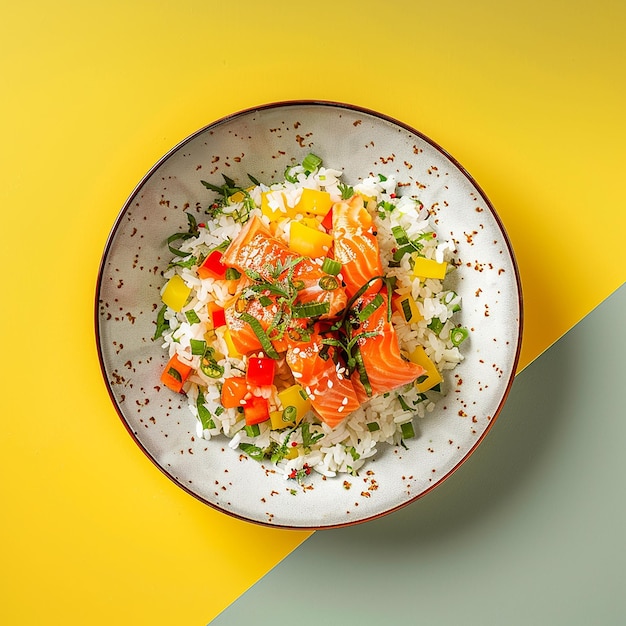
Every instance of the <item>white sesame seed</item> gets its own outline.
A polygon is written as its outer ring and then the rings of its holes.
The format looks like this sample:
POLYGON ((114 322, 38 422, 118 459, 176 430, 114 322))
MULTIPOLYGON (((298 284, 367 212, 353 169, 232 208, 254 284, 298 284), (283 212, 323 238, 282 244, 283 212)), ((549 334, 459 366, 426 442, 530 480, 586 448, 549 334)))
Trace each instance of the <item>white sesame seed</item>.
POLYGON ((294 378, 300 378, 304 375, 302 373, 295 371, 292 373, 294 378))
POLYGON ((344 407, 346 406, 342 405, 338 407, 337 412, 344 412, 342 411, 346 408, 344 407))
POLYGON ((333 381, 329 379, 327 382, 327 386, 329 389, 333 387, 333 381))
POLYGON ((342 401, 342 405, 344 405, 344 406, 348 404, 348 398, 346 397, 344 397, 342 401))

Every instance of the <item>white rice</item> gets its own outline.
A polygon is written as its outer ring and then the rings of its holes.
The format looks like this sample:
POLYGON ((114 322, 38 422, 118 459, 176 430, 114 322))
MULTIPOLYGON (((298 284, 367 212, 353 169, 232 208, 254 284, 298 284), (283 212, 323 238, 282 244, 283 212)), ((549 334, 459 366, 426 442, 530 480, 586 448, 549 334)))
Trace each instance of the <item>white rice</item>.
MULTIPOLYGON (((199 356, 191 355, 191 339, 204 339, 209 318, 207 303, 214 300, 221 307, 231 298, 225 281, 198 278, 195 266, 188 268, 173 266, 163 273, 166 280, 177 273, 192 290, 190 299, 179 313, 168 309, 164 316, 170 328, 163 335, 163 346, 170 356, 176 355, 195 369, 184 387, 190 412, 196 419, 196 434, 205 439, 226 436, 233 451, 246 442, 265 450, 273 443, 280 445, 288 435, 290 444, 297 443, 298 457, 278 461, 276 469, 288 478, 302 477, 312 470, 329 477, 345 474, 356 474, 377 451, 380 445, 400 445, 402 441, 402 424, 424 416, 433 410, 440 392, 419 393, 413 384, 393 392, 372 398, 332 430, 311 413, 304 417, 312 435, 323 435, 314 445, 304 450, 301 429, 271 430, 269 421, 259 424, 260 435, 250 438, 244 430, 245 422, 237 409, 224 409, 220 404, 221 383, 235 371, 239 374, 246 369, 246 360, 227 356, 219 361, 225 372, 220 379, 209 378, 199 370, 199 356), (211 413, 215 427, 203 429, 198 415, 197 402, 199 390, 204 394, 204 407, 211 413), (194 310, 201 323, 189 323, 185 312, 194 310), (367 424, 377 423, 379 429, 370 431, 367 424), (402 406, 397 393, 401 395, 408 410, 402 406)), ((406 322, 402 314, 394 312, 392 319, 403 354, 408 355, 421 345, 440 372, 453 369, 463 358, 461 351, 450 342, 450 331, 457 323, 453 316, 451 304, 458 304, 458 297, 447 303, 443 299, 452 295, 441 280, 411 278, 410 255, 404 255, 398 267, 390 268, 386 274, 397 278, 395 293, 412 296, 423 319, 413 323, 406 322), (439 336, 427 327, 435 317, 445 324, 439 336)), ((391 176, 384 181, 379 177, 369 177, 354 185, 354 191, 379 202, 385 201, 396 206, 382 219, 368 202, 384 268, 398 246, 392 231, 393 226, 401 226, 411 240, 434 230, 427 211, 415 197, 395 197, 396 180, 391 176)), ((270 206, 275 210, 296 204, 304 187, 328 191, 335 202, 340 199, 341 171, 321 167, 317 173, 306 176, 302 167, 296 166, 290 171, 299 181, 256 186, 248 192, 260 208, 262 191, 282 191, 270 196, 270 206)), ((241 227, 228 213, 213 218, 207 215, 206 228, 201 228, 198 237, 185 240, 179 247, 184 252, 196 256, 220 245, 228 238, 235 238, 241 227)), ((449 271, 453 271, 454 243, 436 238, 424 238, 422 255, 440 262, 447 260, 449 271)), ((219 353, 228 355, 223 329, 217 328, 214 346, 219 353)), ((281 410, 276 389, 264 393, 281 410)), ((279 229, 288 237, 290 219, 279 222, 279 229)), ((226 210, 231 214, 243 207, 235 203, 226 210)), ((256 207, 251 215, 256 214, 267 223, 268 219, 256 207)))

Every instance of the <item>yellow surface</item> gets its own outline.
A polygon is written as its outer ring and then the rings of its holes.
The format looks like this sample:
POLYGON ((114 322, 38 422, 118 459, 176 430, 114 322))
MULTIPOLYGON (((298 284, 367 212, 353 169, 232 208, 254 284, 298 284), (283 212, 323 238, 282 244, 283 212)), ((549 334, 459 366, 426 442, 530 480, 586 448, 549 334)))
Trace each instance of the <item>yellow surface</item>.
POLYGON ((248 525, 212 510, 189 497, 155 469, 126 433, 107 396, 96 359, 92 310, 98 264, 107 234, 121 205, 147 169, 179 140, 220 116, 263 102, 312 97, 348 102, 379 110, 413 125, 445 147, 475 176, 496 206, 512 240, 521 269, 526 301, 526 331, 521 365, 527 364, 623 282, 625 99, 625 4, 610 0, 578 4, 532 0, 522 3, 454 0, 444 3, 405 1, 227 3, 204 0, 80 2, 37 0, 5 3, 0 21, 2 260, 2 435, 0 624, 205 624, 309 535, 248 525))

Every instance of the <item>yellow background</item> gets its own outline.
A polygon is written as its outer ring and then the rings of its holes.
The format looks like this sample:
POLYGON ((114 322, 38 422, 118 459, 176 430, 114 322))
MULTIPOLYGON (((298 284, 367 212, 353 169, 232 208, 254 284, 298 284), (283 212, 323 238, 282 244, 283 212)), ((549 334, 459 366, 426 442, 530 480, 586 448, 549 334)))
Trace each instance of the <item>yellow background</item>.
POLYGON ((156 469, 130 439, 110 403, 97 362, 93 324, 93 303, 99 258, 114 218, 134 186, 159 157, 193 131, 228 113, 270 101, 305 98, 342 101, 378 110, 416 127, 451 152, 478 181, 497 208, 512 241, 522 274, 526 311, 522 366, 526 365, 623 282, 625 103, 626 84, 625 5, 617 0, 580 4, 549 0, 508 3, 492 0, 429 2, 410 0, 296 3, 292 2, 132 1, 89 2, 32 0, 3 7, 0 23, 0 157, 2 220, 0 314, 2 403, 0 624, 205 624, 309 535, 246 524, 212 510, 182 492, 156 469))

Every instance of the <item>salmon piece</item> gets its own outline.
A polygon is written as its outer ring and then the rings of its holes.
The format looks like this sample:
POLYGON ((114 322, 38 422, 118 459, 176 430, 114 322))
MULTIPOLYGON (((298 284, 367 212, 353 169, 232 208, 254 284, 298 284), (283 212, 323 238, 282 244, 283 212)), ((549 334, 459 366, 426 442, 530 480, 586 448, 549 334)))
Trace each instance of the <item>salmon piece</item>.
POLYGON ((223 254, 222 263, 228 266, 233 267, 243 273, 247 270, 258 272, 264 280, 272 280, 272 270, 280 261, 283 265, 299 256, 277 239, 273 237, 269 230, 261 219, 255 215, 246 223, 238 235, 230 244, 223 254))
POLYGON ((282 242, 274 237, 259 217, 255 215, 243 228, 240 233, 231 243, 223 254, 222 263, 235 268, 244 274, 246 270, 257 272, 264 281, 278 283, 286 278, 288 269, 277 277, 274 274, 279 262, 283 267, 300 259, 293 269, 292 279, 301 281, 302 287, 298 292, 297 303, 328 302, 330 311, 322 317, 334 317, 345 308, 347 301, 346 293, 341 285, 332 290, 325 290, 320 285, 320 280, 328 275, 321 270, 321 264, 311 259, 302 257, 290 249, 282 242))
MULTIPOLYGON (((264 349, 252 327, 245 321, 239 318, 240 313, 244 311, 258 320, 263 330, 267 332, 280 308, 276 296, 269 296, 272 303, 267 306, 262 306, 258 299, 240 300, 241 290, 234 297, 224 308, 226 324, 234 346, 241 355, 264 349)), ((279 353, 286 352, 287 346, 284 337, 274 337, 270 332, 269 337, 275 350, 279 353)))
MULTIPOLYGON (((363 198, 359 195, 355 195, 348 201, 341 201, 334 204, 332 208, 332 213, 334 244, 334 258, 343 264, 341 272, 348 297, 352 297, 373 277, 382 275, 383 271, 377 239, 372 232, 372 218, 364 205, 363 198)), ((380 281, 374 281, 364 293, 376 293, 381 287, 380 281)))
MULTIPOLYGON (((375 335, 359 338, 357 341, 371 390, 372 396, 385 393, 407 384, 411 383, 424 374, 426 370, 421 366, 402 358, 400 351, 398 337, 392 324, 387 318, 388 295, 381 291, 382 304, 354 330, 354 337, 360 333, 376 333, 375 335)), ((361 402, 368 400, 368 395, 359 377, 359 373, 356 369, 352 375, 352 380, 358 396, 361 402)), ((361 311, 373 301, 377 294, 367 294, 357 299, 354 306, 355 311, 361 311)))
POLYGON ((296 301, 303 304, 312 302, 329 304, 329 312, 319 317, 323 318, 332 318, 345 309, 348 299, 345 290, 339 280, 335 289, 325 289, 320 285, 320 281, 326 277, 326 280, 336 281, 335 277, 330 276, 322 271, 320 265, 312 259, 305 258, 294 268, 293 279, 302 281, 303 286, 299 291, 296 301))
POLYGON ((334 346, 329 347, 326 360, 320 356, 320 352, 324 347, 321 336, 316 328, 310 338, 305 342, 292 342, 287 350, 286 361, 290 368, 296 381, 300 385, 309 393, 312 409, 329 427, 334 428, 346 418, 350 413, 359 408, 361 404, 357 396, 351 380, 348 376, 343 374, 341 365, 336 365, 333 359, 334 346))

